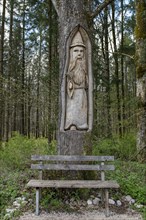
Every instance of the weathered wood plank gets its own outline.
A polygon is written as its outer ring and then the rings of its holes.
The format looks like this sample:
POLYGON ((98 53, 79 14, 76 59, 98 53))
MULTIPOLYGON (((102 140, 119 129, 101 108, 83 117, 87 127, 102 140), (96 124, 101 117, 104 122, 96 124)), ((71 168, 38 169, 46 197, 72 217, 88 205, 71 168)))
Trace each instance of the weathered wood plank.
POLYGON ((87 180, 83 181, 85 180, 30 180, 27 185, 27 187, 36 187, 43 188, 47 187, 54 188, 99 188, 103 189, 116 188, 114 189, 119 188, 119 184, 115 181, 103 181, 87 180))
POLYGON ((114 165, 89 165, 83 164, 85 165, 71 164, 31 164, 31 169, 46 170, 95 170, 99 171, 104 170, 113 170, 115 169, 114 165))
POLYGON ((72 156, 60 155, 32 155, 31 158, 31 160, 38 161, 114 161, 114 156, 78 156, 80 155, 76 156, 72 156))

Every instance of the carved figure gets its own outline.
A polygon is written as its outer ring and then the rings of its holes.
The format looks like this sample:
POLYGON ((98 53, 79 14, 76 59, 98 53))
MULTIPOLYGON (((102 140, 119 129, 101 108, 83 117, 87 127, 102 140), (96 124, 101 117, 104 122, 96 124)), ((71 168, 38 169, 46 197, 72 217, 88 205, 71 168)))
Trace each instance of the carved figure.
POLYGON ((88 86, 88 78, 86 61, 85 56, 85 50, 86 48, 83 42, 80 32, 78 31, 74 37, 72 41, 72 43, 70 47, 70 58, 68 71, 66 75, 66 91, 67 95, 66 100, 66 109, 65 126, 65 130, 87 130, 88 128, 88 119, 87 115, 88 109, 87 92, 88 86))

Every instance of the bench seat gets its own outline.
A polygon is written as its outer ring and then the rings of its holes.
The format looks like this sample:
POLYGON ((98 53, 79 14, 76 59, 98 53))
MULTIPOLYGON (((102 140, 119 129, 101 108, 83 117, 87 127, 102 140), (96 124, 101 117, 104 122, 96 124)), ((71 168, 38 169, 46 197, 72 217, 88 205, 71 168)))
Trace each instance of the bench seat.
POLYGON ((115 181, 108 181, 90 180, 38 180, 32 179, 34 180, 30 180, 27 185, 28 187, 41 188, 46 188, 44 187, 52 188, 50 187, 57 188, 91 188, 108 189, 112 188, 116 189, 119 188, 119 184, 115 181))

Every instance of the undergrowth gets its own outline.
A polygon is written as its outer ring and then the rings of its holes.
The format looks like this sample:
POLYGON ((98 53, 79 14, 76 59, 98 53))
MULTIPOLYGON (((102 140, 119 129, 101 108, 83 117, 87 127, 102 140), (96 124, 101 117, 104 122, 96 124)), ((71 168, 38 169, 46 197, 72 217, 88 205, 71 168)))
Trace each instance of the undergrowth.
POLYGON ((24 196, 29 199, 29 192, 25 187, 27 182, 35 175, 33 171, 30 169, 31 159, 31 155, 34 154, 56 154, 56 142, 54 141, 53 140, 51 144, 48 144, 48 140, 45 138, 41 138, 37 139, 33 138, 30 139, 24 136, 18 135, 20 134, 16 134, 7 142, 2 143, 2 145, 0 149, 0 202, 0 219, 4 219, 4 216, 6 212, 5 209, 12 205, 15 198, 20 196, 24 196))
POLYGON ((119 159, 125 161, 137 161, 137 157, 136 142, 136 135, 134 132, 132 133, 127 134, 120 138, 118 136, 114 136, 111 138, 106 138, 98 140, 93 141, 93 155, 114 155, 115 159, 119 159))
MULTIPOLYGON (((31 158, 31 154, 56 154, 56 141, 52 141, 51 144, 48 144, 48 140, 44 138, 37 139, 33 138, 30 139, 26 137, 16 134, 7 143, 3 143, 0 152, 0 175, 1 173, 0 182, 0 196, 1 200, 0 213, 0 219, 4 219, 5 209, 12 205, 15 198, 20 196, 24 196, 28 199, 35 199, 34 190, 26 189, 26 184, 29 180, 35 176, 35 172, 30 170, 31 158)), ((115 161, 116 170, 113 172, 107 172, 108 179, 112 179, 117 180, 120 185, 120 189, 114 194, 115 199, 120 199, 124 195, 131 195, 131 197, 135 199, 138 204, 142 204, 146 207, 146 165, 144 164, 139 164, 136 160, 136 139, 134 134, 130 134, 120 139, 116 137, 111 139, 106 139, 94 142, 93 147, 93 155, 114 155, 116 160, 115 161)), ((47 191, 48 193, 44 194, 41 204, 45 208, 58 210, 64 208, 63 204, 66 198, 71 197, 78 199, 86 199, 90 196, 91 192, 87 189, 83 189, 81 190, 70 190, 64 191, 60 190, 56 191, 52 190, 47 191)), ((143 212, 144 219, 146 219, 146 208, 143 208, 141 211, 143 212)))

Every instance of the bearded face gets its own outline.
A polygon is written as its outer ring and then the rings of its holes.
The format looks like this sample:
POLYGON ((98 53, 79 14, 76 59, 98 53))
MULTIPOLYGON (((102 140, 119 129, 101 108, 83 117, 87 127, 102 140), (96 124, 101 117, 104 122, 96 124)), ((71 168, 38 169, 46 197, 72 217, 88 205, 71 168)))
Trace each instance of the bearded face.
POLYGON ((80 65, 85 69, 85 59, 84 54, 85 50, 84 52, 84 47, 80 46, 75 46, 75 47, 71 49, 71 56, 69 68, 69 72, 70 72, 75 68, 80 65))
POLYGON ((81 46, 77 46, 73 48, 73 58, 72 56, 73 60, 79 59, 82 59, 84 55, 84 48, 81 46))

